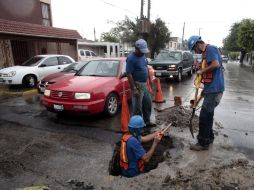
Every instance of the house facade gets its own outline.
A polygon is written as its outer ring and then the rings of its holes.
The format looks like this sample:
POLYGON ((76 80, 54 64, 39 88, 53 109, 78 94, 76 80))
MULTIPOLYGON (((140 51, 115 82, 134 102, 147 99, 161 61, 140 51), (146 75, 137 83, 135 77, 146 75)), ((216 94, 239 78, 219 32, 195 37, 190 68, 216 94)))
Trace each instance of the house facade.
POLYGON ((170 37, 170 39, 168 43, 166 44, 166 48, 172 50, 182 50, 182 39, 178 37, 170 37))
POLYGON ((51 0, 6 0, 4 1, 0 1, 0 68, 7 67, 15 65, 19 65, 31 57, 40 54, 65 54, 70 56, 76 60, 78 60, 77 49, 77 40, 81 38, 80 34, 76 31, 52 27, 53 25, 52 21, 51 0))

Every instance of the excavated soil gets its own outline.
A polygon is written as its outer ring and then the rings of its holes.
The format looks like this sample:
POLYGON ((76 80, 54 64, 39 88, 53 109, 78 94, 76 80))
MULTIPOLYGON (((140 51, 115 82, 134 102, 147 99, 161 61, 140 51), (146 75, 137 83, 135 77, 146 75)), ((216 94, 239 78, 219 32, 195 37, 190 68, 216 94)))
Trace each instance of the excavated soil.
MULTIPOLYGON (((179 106, 174 107, 168 108, 161 112, 160 111, 156 117, 156 122, 158 125, 162 125, 166 123, 173 123, 173 127, 177 127, 181 129, 189 127, 190 119, 192 113, 192 109, 187 109, 187 107, 179 106)), ((198 124, 199 120, 197 115, 194 115, 193 119, 192 120, 192 124, 194 132, 196 132, 198 129, 198 124)))

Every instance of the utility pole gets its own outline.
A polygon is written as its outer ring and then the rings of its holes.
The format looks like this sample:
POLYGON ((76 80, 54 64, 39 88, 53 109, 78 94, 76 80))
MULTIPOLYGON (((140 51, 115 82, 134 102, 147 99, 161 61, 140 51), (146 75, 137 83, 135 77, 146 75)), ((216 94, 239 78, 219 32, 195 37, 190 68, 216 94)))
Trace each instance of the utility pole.
POLYGON ((151 0, 148 0, 148 9, 147 18, 150 22, 150 14, 151 4, 151 0))
POLYGON ((201 32, 200 32, 202 28, 198 28, 199 32, 199 37, 201 34, 201 32))
POLYGON ((144 16, 143 14, 144 0, 141 0, 141 5, 140 18, 141 20, 144 16))
POLYGON ((182 41, 182 51, 184 48, 184 41, 185 27, 185 21, 183 27, 182 41))
POLYGON ((96 41, 96 31, 94 27, 94 41, 96 41))
POLYGON ((148 35, 148 34, 150 31, 150 16, 151 4, 151 0, 148 0, 148 8, 147 17, 144 16, 144 10, 143 12, 145 0, 141 0, 141 7, 139 23, 139 36, 145 40, 147 41, 148 35))

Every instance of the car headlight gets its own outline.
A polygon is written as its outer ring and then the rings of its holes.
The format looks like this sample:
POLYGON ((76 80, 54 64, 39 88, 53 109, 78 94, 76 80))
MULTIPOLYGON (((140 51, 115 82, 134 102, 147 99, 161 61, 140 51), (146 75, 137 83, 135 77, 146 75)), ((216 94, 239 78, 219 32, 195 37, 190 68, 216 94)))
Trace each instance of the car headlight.
POLYGON ((90 99, 91 98, 91 94, 89 93, 75 93, 75 99, 90 99))
POLYGON ((12 77, 16 75, 16 71, 12 71, 8 73, 8 77, 12 77))
POLYGON ((167 67, 172 68, 176 68, 176 65, 170 65, 167 67))
POLYGON ((51 91, 46 89, 44 92, 44 96, 50 96, 51 91))

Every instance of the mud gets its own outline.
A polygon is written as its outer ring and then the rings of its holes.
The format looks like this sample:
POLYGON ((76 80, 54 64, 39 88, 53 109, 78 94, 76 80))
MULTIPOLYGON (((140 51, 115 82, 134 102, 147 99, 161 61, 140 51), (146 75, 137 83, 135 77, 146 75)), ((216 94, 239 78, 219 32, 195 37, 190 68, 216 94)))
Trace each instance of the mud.
POLYGON ((177 171, 175 178, 172 179, 170 176, 166 176, 163 181, 162 185, 166 188, 167 187, 171 189, 178 189, 203 190, 225 190, 248 189, 254 189, 254 182, 251 181, 251 178, 253 178, 254 167, 248 164, 248 160, 240 159, 233 161, 229 164, 228 164, 206 168, 196 168, 196 170, 186 169, 182 169, 177 171))
MULTIPOLYGON (((183 131, 182 129, 187 128, 189 127, 190 119, 192 113, 192 109, 182 106, 175 106, 177 107, 173 107, 166 109, 162 112, 158 112, 157 116, 156 117, 156 123, 159 125, 165 125, 165 123, 173 123, 173 127, 176 127, 180 129, 183 131)), ((198 122, 199 122, 197 114, 196 116, 195 114, 192 120, 192 124, 194 131, 197 131, 198 129, 198 122)))

